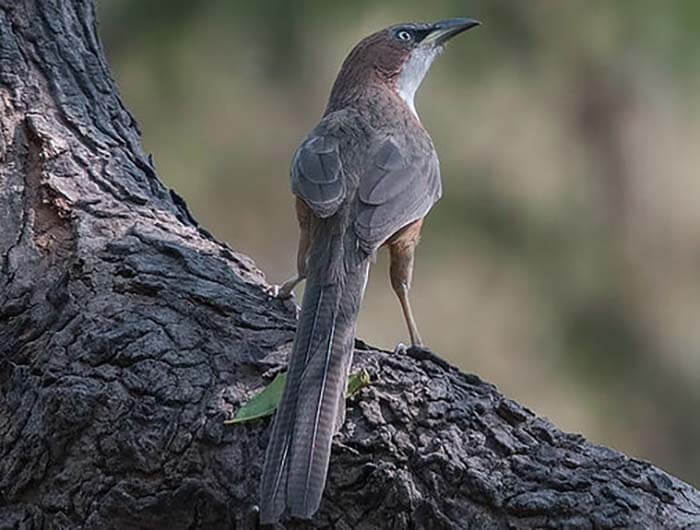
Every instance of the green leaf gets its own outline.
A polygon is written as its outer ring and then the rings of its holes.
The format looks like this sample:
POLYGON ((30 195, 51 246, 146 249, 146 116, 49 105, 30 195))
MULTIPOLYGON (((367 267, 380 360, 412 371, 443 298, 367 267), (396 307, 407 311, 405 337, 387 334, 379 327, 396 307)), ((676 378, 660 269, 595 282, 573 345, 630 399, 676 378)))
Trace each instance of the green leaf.
MULTIPOLYGON (((238 410, 233 418, 223 422, 226 424, 236 424, 250 421, 272 415, 280 402, 286 379, 286 372, 278 374, 272 382, 260 392, 253 397, 238 410)), ((359 372, 352 374, 349 378, 347 387, 346 398, 349 398, 356 394, 362 388, 370 384, 370 377, 368 372, 364 369, 359 372)))
POLYGON ((242 406, 236 413, 233 419, 225 420, 224 424, 233 424, 240 423, 272 415, 280 402, 286 378, 286 372, 284 373, 279 373, 271 383, 242 406))
POLYGON ((371 383, 369 373, 364 369, 359 372, 353 374, 349 377, 346 394, 346 399, 353 396, 363 388, 367 386, 371 383))

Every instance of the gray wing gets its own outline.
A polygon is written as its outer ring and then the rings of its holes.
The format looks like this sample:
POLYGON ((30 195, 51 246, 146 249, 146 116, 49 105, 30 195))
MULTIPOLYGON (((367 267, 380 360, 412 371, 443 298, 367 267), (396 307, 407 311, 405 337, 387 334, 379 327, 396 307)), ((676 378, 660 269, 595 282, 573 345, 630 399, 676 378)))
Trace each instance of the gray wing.
POLYGON ((346 189, 339 152, 339 143, 337 139, 331 136, 313 135, 306 139, 296 152, 292 162, 291 173, 291 185, 293 193, 304 200, 316 216, 324 218, 334 214, 345 197, 346 189))
POLYGON ((358 192, 359 206, 354 228, 366 251, 373 252, 399 229, 426 215, 435 202, 440 198, 442 192, 439 163, 434 150, 417 149, 413 146, 402 147, 394 140, 390 138, 383 142, 373 158, 367 170, 361 177, 358 192))

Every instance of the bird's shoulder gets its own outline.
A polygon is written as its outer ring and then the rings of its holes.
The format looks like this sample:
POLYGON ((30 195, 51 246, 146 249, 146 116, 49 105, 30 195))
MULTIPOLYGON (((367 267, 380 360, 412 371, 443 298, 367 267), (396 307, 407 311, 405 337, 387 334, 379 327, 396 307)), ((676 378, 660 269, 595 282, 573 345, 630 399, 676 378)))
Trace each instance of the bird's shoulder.
POLYGON ((413 117, 398 113, 394 114, 386 113, 383 119, 379 119, 371 113, 352 107, 348 107, 326 114, 306 138, 305 143, 316 138, 323 138, 337 146, 338 154, 341 158, 353 158, 361 167, 363 162, 370 165, 376 162, 376 157, 390 150, 400 155, 406 164, 412 164, 418 157, 437 157, 430 134, 413 117))
POLYGON ((356 142, 359 140, 371 140, 375 137, 376 133, 375 129, 366 115, 357 109, 352 107, 348 107, 325 114, 316 126, 309 134, 309 137, 319 136, 335 138, 340 144, 356 142))
POLYGON ((318 217, 327 217, 335 213, 347 196, 349 191, 356 187, 356 177, 366 164, 366 157, 376 137, 365 116, 355 108, 344 108, 324 115, 320 121, 307 135, 293 156, 290 175, 293 193, 304 200, 318 217))

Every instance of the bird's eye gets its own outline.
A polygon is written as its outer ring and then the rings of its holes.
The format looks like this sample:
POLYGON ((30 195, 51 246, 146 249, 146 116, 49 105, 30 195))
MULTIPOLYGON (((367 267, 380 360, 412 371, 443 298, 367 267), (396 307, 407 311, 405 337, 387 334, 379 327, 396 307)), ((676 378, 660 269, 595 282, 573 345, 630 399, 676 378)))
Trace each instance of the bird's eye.
POLYGON ((396 33, 398 39, 402 41, 410 41, 412 38, 412 33, 406 30, 401 30, 396 33))

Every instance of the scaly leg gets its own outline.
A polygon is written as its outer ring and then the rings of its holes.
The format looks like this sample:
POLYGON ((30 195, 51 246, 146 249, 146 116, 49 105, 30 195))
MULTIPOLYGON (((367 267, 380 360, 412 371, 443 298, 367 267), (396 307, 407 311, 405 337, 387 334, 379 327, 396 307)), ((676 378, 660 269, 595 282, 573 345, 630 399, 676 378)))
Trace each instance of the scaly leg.
POLYGON ((412 346, 422 346, 422 342, 412 311, 409 300, 408 293, 411 285, 414 260, 414 253, 417 240, 417 238, 398 239, 394 242, 389 242, 389 247, 391 260, 390 265, 390 276, 392 286, 399 300, 408 329, 412 346))
POLYGON ((297 257, 297 274, 283 283, 278 290, 277 297, 284 299, 290 297, 293 290, 299 283, 306 279, 307 269, 307 256, 310 243, 310 236, 309 231, 302 228, 300 233, 297 257))
POLYGON ((299 199, 296 200, 296 210, 300 231, 297 255, 297 274, 286 281, 279 287, 275 286, 273 291, 273 295, 279 298, 285 299, 290 297, 294 288, 306 278, 307 272, 308 253, 311 242, 311 228, 310 223, 311 217, 308 207, 299 199))

